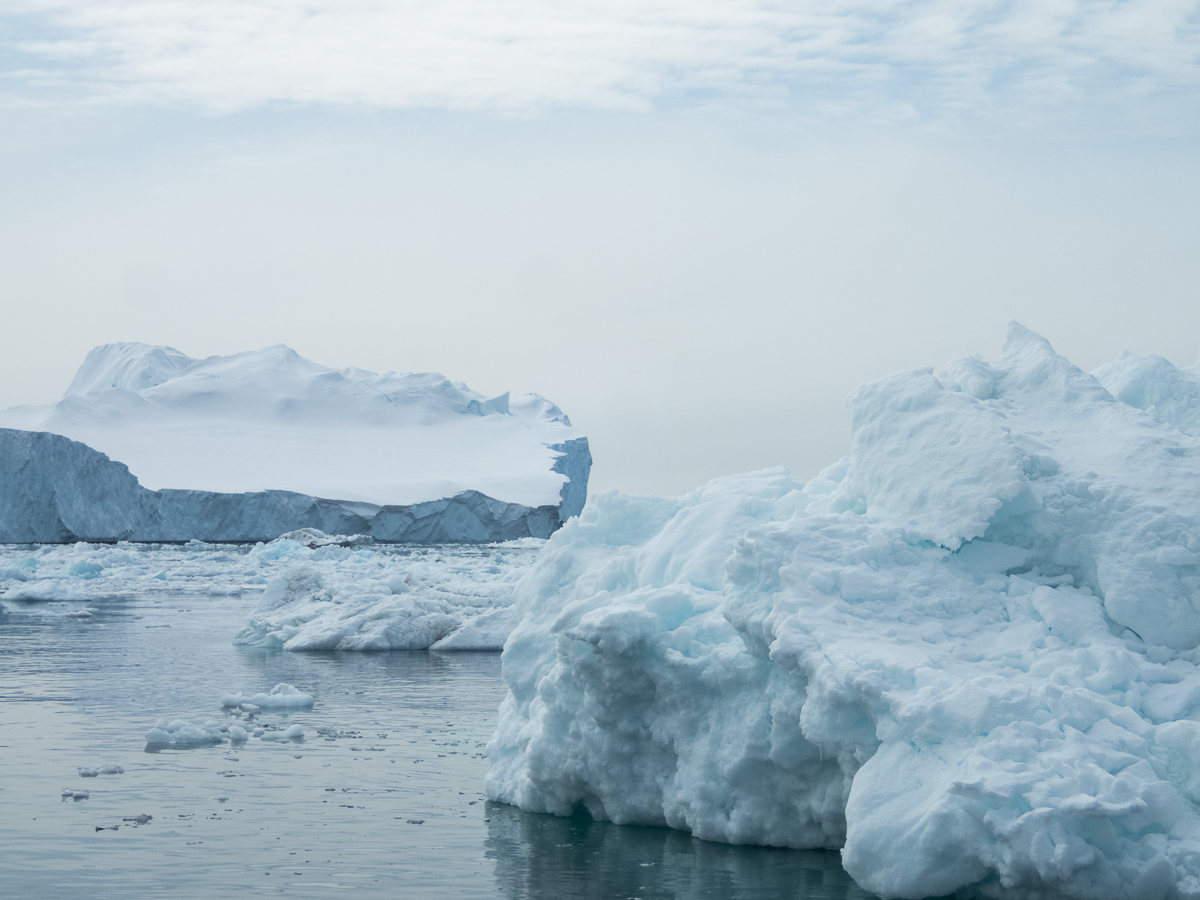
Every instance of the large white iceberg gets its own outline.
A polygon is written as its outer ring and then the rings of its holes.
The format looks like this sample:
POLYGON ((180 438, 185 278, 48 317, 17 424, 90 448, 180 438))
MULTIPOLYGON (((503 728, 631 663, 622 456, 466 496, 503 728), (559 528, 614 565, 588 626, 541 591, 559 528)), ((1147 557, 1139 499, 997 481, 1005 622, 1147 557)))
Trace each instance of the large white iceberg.
POLYGON ((267 540, 302 526, 400 541, 491 541, 546 536, 583 506, 591 460, 587 444, 558 407, 534 393, 510 403, 507 394, 490 399, 436 373, 379 375, 357 369, 332 370, 305 360, 284 346, 197 361, 168 347, 115 343, 92 350, 60 403, 46 407, 17 407, 0 413, 0 541, 140 540, 267 540))
POLYGON ((537 567, 518 585, 516 611, 522 618, 503 651, 508 693, 489 752, 488 797, 532 810, 566 814, 579 807, 616 822, 670 825, 714 841, 842 849, 844 866, 862 886, 886 897, 919 898, 964 890, 989 896, 1153 899, 1200 896, 1200 440, 1176 389, 1157 389, 1195 375, 1160 362, 1126 357, 1092 377, 1056 354, 1044 339, 1014 324, 1000 360, 956 359, 944 371, 916 370, 866 385, 851 396, 852 455, 804 485, 779 469, 722 479, 677 500, 603 493, 548 542, 537 567), (1116 386, 1138 383, 1142 403, 1116 386))

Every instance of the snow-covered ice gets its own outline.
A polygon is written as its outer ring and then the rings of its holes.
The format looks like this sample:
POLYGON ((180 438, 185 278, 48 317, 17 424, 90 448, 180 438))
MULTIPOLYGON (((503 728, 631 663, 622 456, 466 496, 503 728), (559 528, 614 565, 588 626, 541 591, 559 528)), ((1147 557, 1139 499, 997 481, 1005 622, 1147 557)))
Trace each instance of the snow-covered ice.
POLYGON ((536 394, 510 402, 507 394, 489 398, 437 373, 377 374, 354 368, 332 369, 307 361, 286 346, 197 360, 168 347, 119 342, 92 349, 59 403, 43 407, 16 407, 0 413, 0 427, 60 434, 83 443, 125 464, 145 488, 240 493, 276 490, 344 501, 406 506, 474 490, 501 501, 532 507, 559 505, 566 474, 554 469, 559 454, 550 447, 581 437, 560 408, 536 394))
POLYGON ((914 370, 863 386, 849 398, 853 454, 804 485, 780 468, 725 478, 678 499, 603 493, 548 542, 536 566, 517 587, 517 625, 504 650, 504 675, 510 689, 489 752, 488 796, 526 809, 565 814, 579 806, 614 822, 668 825, 714 841, 842 849, 845 868, 863 887, 886 897, 921 898, 963 890, 988 896, 1154 899, 1200 897, 1200 446, 1194 418, 1196 373, 1153 358, 1124 357, 1091 377, 1055 353, 1044 339, 1013 324, 1001 360, 955 359, 944 370, 914 370))
POLYGON ((440 649, 499 649, 516 622, 509 610, 516 581, 532 565, 544 541, 532 539, 485 545, 394 546, 365 543, 356 538, 306 531, 302 542, 288 537, 251 547, 192 542, 186 545, 89 544, 0 547, 0 610, 35 605, 49 615, 77 616, 112 598, 168 593, 218 597, 243 596, 254 611, 236 640, 248 645, 294 649, 422 649, 434 644, 440 649))

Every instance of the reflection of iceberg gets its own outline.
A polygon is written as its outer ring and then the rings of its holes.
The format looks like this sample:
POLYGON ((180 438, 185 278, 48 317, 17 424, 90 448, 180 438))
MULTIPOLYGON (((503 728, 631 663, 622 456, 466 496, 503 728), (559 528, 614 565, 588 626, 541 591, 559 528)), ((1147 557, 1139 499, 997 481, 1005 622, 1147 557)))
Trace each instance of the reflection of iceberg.
POLYGON ((970 890, 993 896, 1149 899, 1200 898, 1200 442, 1193 433, 1194 374, 1129 356, 1093 378, 1058 356, 1044 339, 1014 324, 1001 360, 956 359, 944 371, 908 371, 864 386, 849 398, 853 455, 804 485, 778 469, 720 479, 680 499, 602 493, 550 541, 515 593, 520 622, 504 647, 504 674, 509 690, 489 752, 488 797, 533 810, 568 815, 579 806, 616 823, 667 824, 708 840, 841 849, 846 870, 863 886, 884 896, 914 898, 970 890))
POLYGON ((636 897, 682 900, 731 900, 802 897, 806 900, 859 900, 871 897, 848 877, 835 852, 736 846, 701 841, 673 829, 616 825, 594 820, 584 812, 570 817, 539 816, 500 804, 488 804, 487 856, 494 861, 498 896, 520 900, 538 897, 589 900, 636 897))

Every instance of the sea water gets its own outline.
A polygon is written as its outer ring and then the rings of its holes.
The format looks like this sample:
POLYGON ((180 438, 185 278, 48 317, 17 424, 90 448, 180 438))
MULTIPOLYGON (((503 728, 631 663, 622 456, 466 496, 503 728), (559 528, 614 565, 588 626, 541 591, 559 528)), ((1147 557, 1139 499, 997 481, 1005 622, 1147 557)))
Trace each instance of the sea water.
MULTIPOLYGON (((295 653, 237 648, 231 642, 255 603, 256 596, 141 591, 91 603, 0 603, 0 896, 95 898, 253 896, 329 897, 343 893, 364 896, 555 898, 866 898, 840 867, 837 854, 721 845, 699 841, 681 832, 530 814, 482 799, 485 751, 503 694, 499 653, 441 653, 424 651, 295 653), (316 696, 313 709, 256 717, 262 725, 303 727, 305 741, 153 750, 143 735, 159 718, 226 721, 219 701, 227 692, 268 690, 283 681, 316 696), (119 766, 123 773, 83 777, 78 770, 119 766)), ((0 557, 28 552, 26 548, 0 548, 0 557)))

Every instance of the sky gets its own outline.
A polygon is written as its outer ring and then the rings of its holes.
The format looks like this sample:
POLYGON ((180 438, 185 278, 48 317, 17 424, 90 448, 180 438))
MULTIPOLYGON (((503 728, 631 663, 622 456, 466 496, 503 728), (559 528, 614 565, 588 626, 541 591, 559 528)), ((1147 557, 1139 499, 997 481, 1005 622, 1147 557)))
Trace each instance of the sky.
POLYGON ((0 18, 0 406, 56 402, 90 347, 115 340, 167 344, 197 358, 284 343, 321 365, 442 373, 487 394, 539 392, 562 406, 593 445, 593 486, 672 495, 724 474, 783 464, 805 479, 849 450, 844 397, 861 382, 968 354, 998 356, 1008 320, 1022 321, 1087 370, 1127 349, 1193 365, 1200 338, 1200 1, 1054 0, 1035 2, 647 0, 405 0, 5 0, 0 18))

